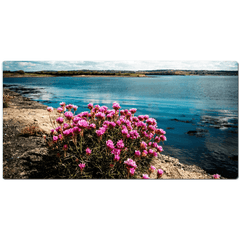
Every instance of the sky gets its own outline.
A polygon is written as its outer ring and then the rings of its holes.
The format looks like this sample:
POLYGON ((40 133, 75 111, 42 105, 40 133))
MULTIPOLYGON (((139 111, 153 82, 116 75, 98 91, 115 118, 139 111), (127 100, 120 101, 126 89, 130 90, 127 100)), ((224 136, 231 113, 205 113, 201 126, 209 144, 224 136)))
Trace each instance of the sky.
POLYGON ((159 70, 163 69, 184 70, 233 70, 238 71, 238 63, 235 61, 138 61, 126 61, 3 61, 3 70, 8 70, 12 71, 23 70, 27 72, 30 71, 53 70, 58 70, 56 71, 65 70, 80 70, 84 69, 93 70, 135 70, 133 71, 142 70, 159 70))

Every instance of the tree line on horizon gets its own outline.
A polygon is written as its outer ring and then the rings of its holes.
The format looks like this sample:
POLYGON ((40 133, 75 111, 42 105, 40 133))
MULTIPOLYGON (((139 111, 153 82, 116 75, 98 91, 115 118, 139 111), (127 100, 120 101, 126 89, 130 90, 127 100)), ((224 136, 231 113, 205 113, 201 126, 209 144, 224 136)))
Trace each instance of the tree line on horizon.
POLYGON ((15 74, 22 74, 20 75, 29 74, 47 75, 58 76, 69 76, 80 75, 84 75, 111 76, 130 76, 139 77, 139 76, 144 74, 145 75, 223 75, 238 76, 238 71, 213 70, 160 70, 138 71, 119 71, 109 70, 103 71, 105 70, 100 71, 94 70, 85 70, 55 71, 34 71, 24 72, 23 70, 13 71, 8 71, 4 70, 3 73, 8 74, 6 73, 15 74))
POLYGON ((22 75, 26 73, 27 74, 39 74, 43 75, 47 74, 48 75, 61 76, 65 76, 82 75, 102 75, 119 76, 130 76, 134 74, 135 73, 116 71, 118 72, 108 71, 80 71, 82 70, 74 71, 37 71, 31 72, 33 71, 25 72, 23 70, 13 71, 5 71, 4 69, 3 73, 11 73, 22 74, 22 75))

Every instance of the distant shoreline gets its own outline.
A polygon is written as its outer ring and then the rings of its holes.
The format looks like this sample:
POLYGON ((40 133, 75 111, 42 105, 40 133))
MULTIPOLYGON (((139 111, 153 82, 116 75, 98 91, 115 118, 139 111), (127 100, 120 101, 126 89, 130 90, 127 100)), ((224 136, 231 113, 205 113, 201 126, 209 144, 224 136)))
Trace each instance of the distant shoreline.
POLYGON ((101 70, 96 71, 92 70, 88 70, 66 71, 47 71, 29 72, 25 72, 22 70, 17 71, 3 71, 3 78, 20 77, 59 77, 63 76, 74 77, 151 77, 151 75, 159 75, 164 76, 168 75, 173 76, 195 76, 193 75, 200 76, 238 76, 238 71, 221 71, 199 70, 159 70, 137 71, 125 71, 105 70, 107 71, 101 70))

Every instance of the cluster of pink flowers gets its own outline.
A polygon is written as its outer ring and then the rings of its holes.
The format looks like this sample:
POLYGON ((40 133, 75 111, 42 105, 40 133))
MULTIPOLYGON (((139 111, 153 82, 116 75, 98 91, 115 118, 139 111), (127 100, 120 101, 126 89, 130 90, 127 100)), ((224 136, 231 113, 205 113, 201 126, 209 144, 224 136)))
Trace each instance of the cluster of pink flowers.
POLYGON ((112 140, 108 140, 106 143, 107 147, 109 150, 113 150, 115 148, 113 143, 112 140))
MULTIPOLYGON (((98 142, 104 139, 102 136, 106 136, 106 149, 109 149, 106 152, 109 156, 114 155, 112 158, 114 162, 111 163, 113 167, 121 162, 120 158, 127 159, 124 163, 130 175, 134 175, 137 165, 134 160, 139 161, 147 157, 155 157, 163 150, 162 146, 158 145, 162 140, 162 142, 166 141, 165 132, 163 129, 158 129, 156 120, 146 115, 134 116, 138 109, 133 108, 129 110, 118 110, 121 108, 118 103, 114 102, 112 106, 113 109, 109 109, 105 106, 94 105, 90 102, 88 105, 90 112, 82 112, 79 114, 75 115, 75 111, 77 111, 77 106, 70 104, 66 105, 63 101, 57 111, 60 115, 56 120, 58 126, 51 130, 52 140, 54 144, 62 140, 62 144, 72 140, 76 144, 78 134, 82 137, 86 134, 90 134, 88 130, 92 130, 92 136, 98 136, 98 142), (128 152, 130 152, 127 146, 135 147, 132 158, 126 158, 129 157, 128 152), (113 132, 119 135, 120 140, 114 140, 113 132), (132 141, 135 145, 128 145, 132 141), (140 139, 140 143, 135 140, 140 139)), ((88 158, 91 158, 92 151, 88 146, 85 151, 88 158)), ((68 150, 68 146, 66 143, 63 148, 64 152, 68 150)), ((80 169, 83 170, 86 164, 79 164, 80 169)), ((52 112, 53 108, 48 106, 47 111, 52 112)), ((154 166, 150 166, 151 172, 155 170, 154 166)), ((145 173, 142 178, 150 178, 145 173)), ((158 176, 161 175, 158 169, 158 176)))
POLYGON ((137 167, 136 162, 133 160, 129 158, 125 161, 124 160, 124 164, 126 164, 127 168, 132 168, 136 169, 137 167))
POLYGON ((73 119, 73 113, 71 112, 66 112, 65 111, 64 116, 69 120, 73 119))

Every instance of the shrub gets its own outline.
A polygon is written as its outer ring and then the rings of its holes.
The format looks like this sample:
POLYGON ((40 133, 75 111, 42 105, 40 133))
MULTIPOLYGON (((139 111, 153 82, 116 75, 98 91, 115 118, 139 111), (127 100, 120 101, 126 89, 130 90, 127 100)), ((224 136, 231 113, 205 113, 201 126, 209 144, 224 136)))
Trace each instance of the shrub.
POLYGON ((3 95, 3 108, 8 108, 9 106, 9 102, 12 101, 10 100, 14 98, 14 96, 11 96, 7 94, 8 95, 4 94, 3 95))
POLYGON ((42 131, 38 126, 32 125, 30 125, 25 127, 21 130, 20 135, 23 136, 33 136, 42 135, 42 131))
POLYGON ((8 108, 8 103, 7 102, 3 102, 3 108, 8 108))
POLYGON ((83 112, 75 116, 76 106, 69 104, 61 103, 58 109, 59 117, 52 122, 51 117, 52 108, 48 107, 50 119, 53 124, 53 128, 47 140, 48 147, 50 152, 57 156, 59 169, 63 175, 69 178, 99 178, 112 179, 135 178, 148 171, 153 157, 157 157, 157 152, 162 152, 163 148, 157 144, 161 141, 166 141, 165 131, 157 128, 157 124, 156 120, 146 115, 134 116, 136 109, 122 110, 118 103, 113 103, 113 109, 110 110, 105 106, 100 107, 99 105, 88 104, 89 112, 83 112))
POLYGON ((18 70, 20 71, 18 71, 16 72, 20 74, 24 74, 26 73, 22 70, 18 70))

